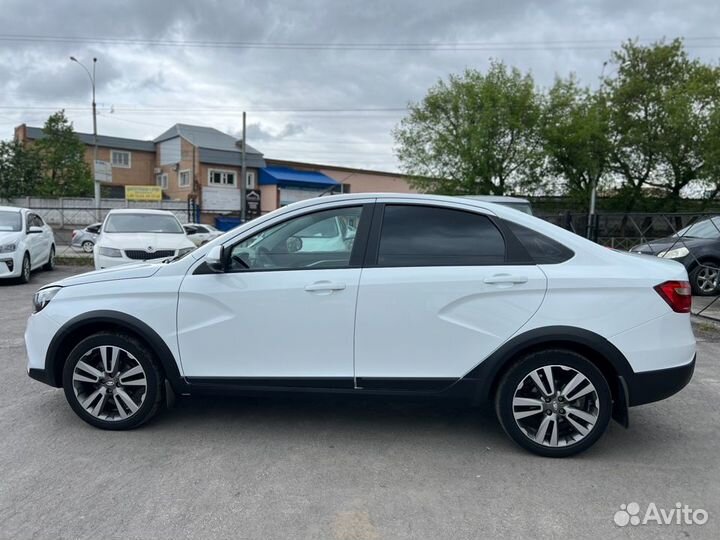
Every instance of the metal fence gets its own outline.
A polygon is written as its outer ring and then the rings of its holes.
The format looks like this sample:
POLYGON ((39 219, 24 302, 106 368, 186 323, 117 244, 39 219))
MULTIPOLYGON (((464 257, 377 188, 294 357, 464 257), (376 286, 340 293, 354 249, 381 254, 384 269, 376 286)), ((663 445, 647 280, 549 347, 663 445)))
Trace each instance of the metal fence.
POLYGON ((714 213, 607 213, 597 214, 590 220, 587 214, 566 212, 539 216, 544 219, 595 241, 602 245, 615 249, 674 259, 686 265, 693 290, 693 314, 720 320, 720 271, 720 217, 714 213))

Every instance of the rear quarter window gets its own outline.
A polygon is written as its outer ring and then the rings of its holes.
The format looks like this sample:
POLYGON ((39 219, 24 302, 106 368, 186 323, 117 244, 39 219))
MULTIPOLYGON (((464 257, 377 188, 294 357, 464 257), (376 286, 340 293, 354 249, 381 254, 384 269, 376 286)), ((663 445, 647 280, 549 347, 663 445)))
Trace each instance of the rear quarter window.
POLYGON ((526 250, 534 262, 538 264, 555 264, 565 262, 574 256, 574 252, 558 242, 544 235, 533 230, 510 221, 504 220, 505 226, 511 231, 526 250))

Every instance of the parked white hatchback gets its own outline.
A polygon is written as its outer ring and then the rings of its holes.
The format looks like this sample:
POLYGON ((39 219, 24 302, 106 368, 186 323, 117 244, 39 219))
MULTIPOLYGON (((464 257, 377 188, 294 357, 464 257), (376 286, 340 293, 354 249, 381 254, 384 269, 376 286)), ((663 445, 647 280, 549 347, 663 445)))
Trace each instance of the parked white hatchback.
POLYGON ((233 391, 320 391, 368 394, 465 396, 471 402, 493 400, 502 427, 518 444, 541 455, 558 457, 574 454, 590 447, 605 431, 611 416, 627 427, 629 407, 665 398, 685 387, 695 366, 695 343, 689 315, 691 297, 685 267, 675 262, 612 251, 536 218, 499 205, 461 198, 383 194, 360 194, 318 198, 294 204, 240 226, 175 262, 114 269, 71 277, 38 290, 26 334, 30 377, 63 389, 71 407, 84 421, 104 429, 128 429, 151 419, 165 396, 233 391), (340 223, 346 238, 321 251, 303 240, 340 223))
POLYGON ((196 248, 195 244, 188 238, 185 230, 175 215, 168 211, 144 209, 116 209, 110 211, 104 221, 94 249, 94 261, 96 270, 103 269, 125 264, 149 261, 155 261, 182 256, 196 248))
POLYGON ((0 206, 0 278, 19 278, 22 283, 27 283, 30 279, 31 271, 41 268, 48 270, 53 270, 55 262, 55 242, 52 228, 45 223, 42 218, 30 209, 14 207, 0 206))

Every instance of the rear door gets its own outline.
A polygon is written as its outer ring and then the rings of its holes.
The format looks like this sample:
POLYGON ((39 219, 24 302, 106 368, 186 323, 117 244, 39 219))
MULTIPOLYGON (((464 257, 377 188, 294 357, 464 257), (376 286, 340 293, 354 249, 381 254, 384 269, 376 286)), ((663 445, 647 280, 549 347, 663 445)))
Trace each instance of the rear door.
POLYGON ((513 263, 508 243, 494 218, 461 207, 446 207, 412 203, 377 205, 368 246, 368 257, 362 273, 358 297, 355 342, 355 366, 356 386, 363 388, 407 388, 408 381, 415 380, 422 384, 435 380, 441 385, 464 376, 517 331, 539 308, 546 290, 546 277, 535 264, 513 263))

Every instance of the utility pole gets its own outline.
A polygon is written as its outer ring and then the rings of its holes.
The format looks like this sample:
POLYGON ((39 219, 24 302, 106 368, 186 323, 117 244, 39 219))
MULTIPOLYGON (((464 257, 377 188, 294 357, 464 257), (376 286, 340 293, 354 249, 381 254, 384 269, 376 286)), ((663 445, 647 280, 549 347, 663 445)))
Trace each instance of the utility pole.
POLYGON ((100 222, 100 200, 101 190, 100 183, 97 179, 96 171, 98 146, 97 127, 96 102, 96 89, 95 76, 97 57, 93 57, 92 74, 85 65, 78 61, 75 57, 71 56, 70 60, 81 66, 87 73, 91 83, 92 91, 92 103, 93 125, 93 141, 94 145, 93 152, 93 164, 92 169, 94 185, 94 194, 96 214, 96 219, 100 222))
POLYGON ((242 134, 241 157, 241 176, 240 183, 241 205, 241 223, 244 223, 246 219, 246 178, 247 174, 246 163, 246 112, 243 110, 242 121, 242 134))
MULTIPOLYGON (((596 207, 597 183, 598 179, 596 175, 592 180, 590 200, 587 225, 586 236, 588 239, 592 239, 594 235, 596 207)), ((604 61, 602 66, 601 73, 599 78, 600 82, 600 91, 602 91, 602 85, 604 74, 604 72, 608 62, 604 61)))

